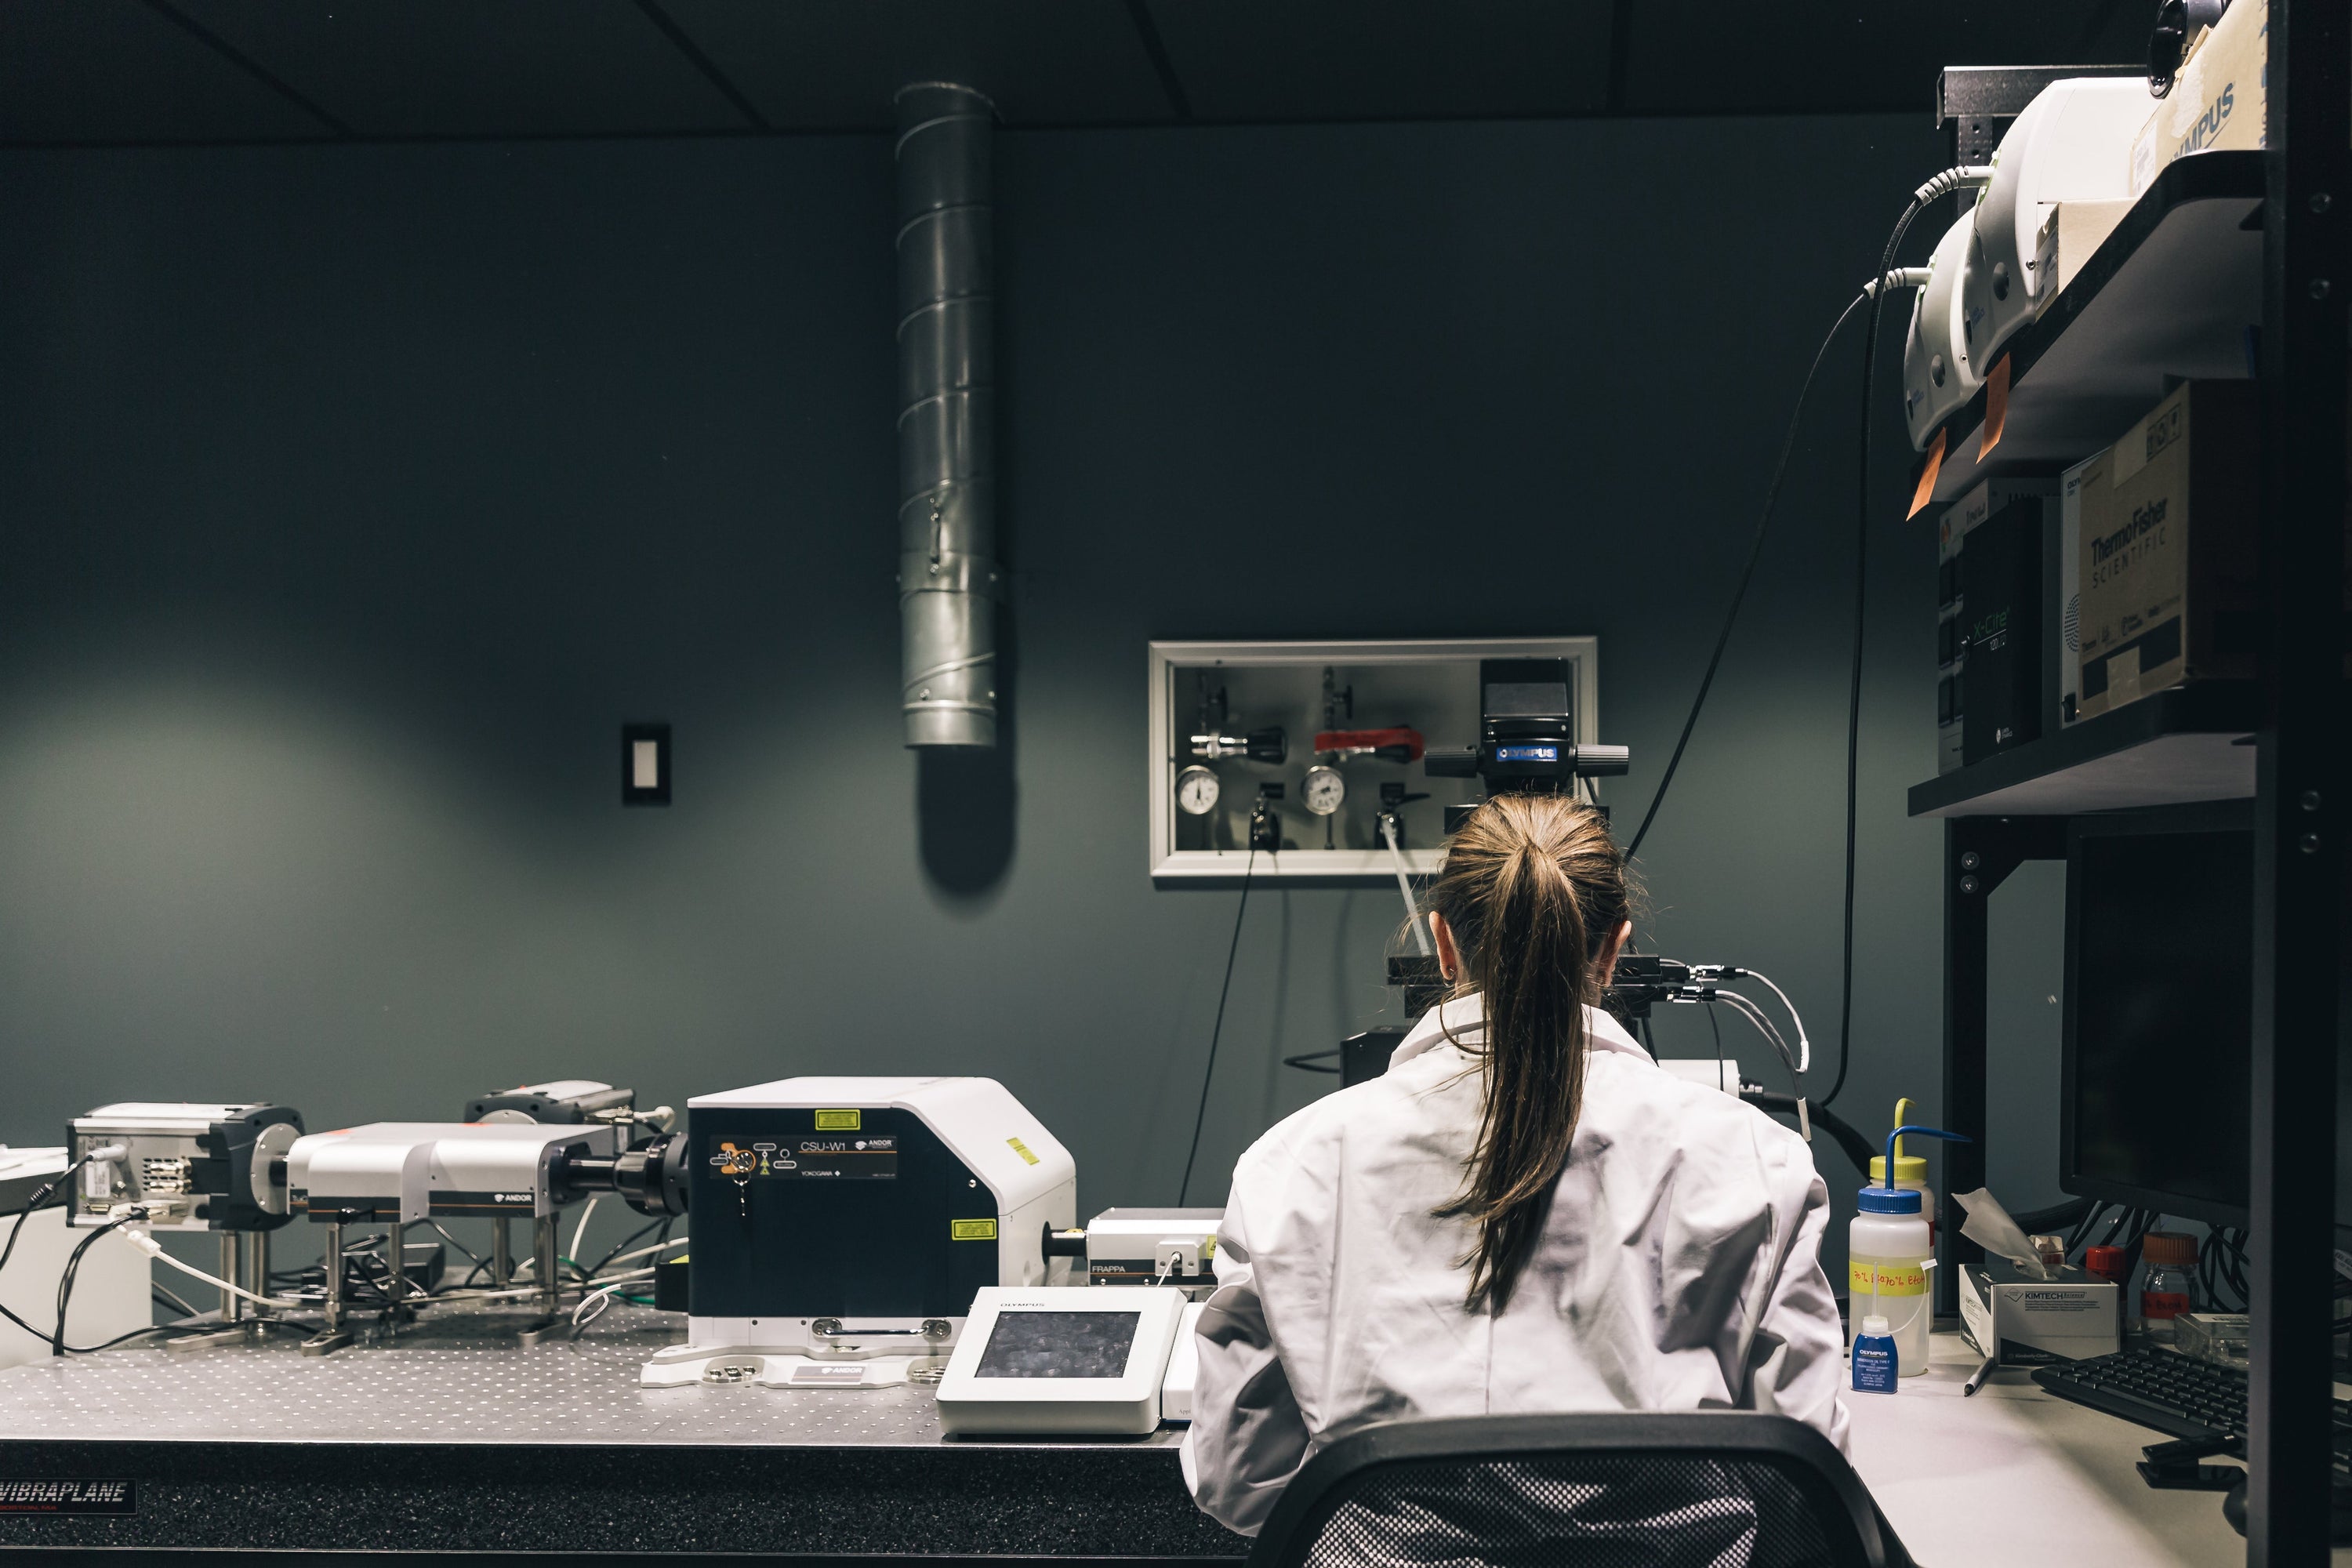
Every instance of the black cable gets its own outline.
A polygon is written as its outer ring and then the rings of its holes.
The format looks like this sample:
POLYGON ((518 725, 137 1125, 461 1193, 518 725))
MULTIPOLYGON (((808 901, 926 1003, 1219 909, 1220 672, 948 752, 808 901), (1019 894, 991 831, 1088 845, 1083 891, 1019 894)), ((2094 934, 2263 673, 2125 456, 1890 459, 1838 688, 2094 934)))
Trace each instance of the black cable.
POLYGON ((1205 1119, 1205 1112, 1230 986, 1249 893, 1256 850, 1253 847, 1245 863, 1244 875, 1228 953, 1195 1121, 1183 1176, 1180 1185, 1179 1208, 1185 1203, 1205 1119))
MULTIPOLYGON (((86 1155, 72 1161, 57 1177, 35 1191, 11 1227, 6 1242, 0 1246, 0 1271, 4 1271, 19 1237, 34 1214, 54 1205, 49 1203, 50 1197, 89 1162, 86 1155)), ((37 1339, 49 1337, 28 1329, 37 1339)))
POLYGON ((2088 1210, 2082 1220, 2070 1231, 2067 1242, 2067 1254, 2070 1258, 2084 1250, 2089 1236, 2108 1205, 2105 1204, 2095 1204, 2088 1210))
POLYGON ((642 1238, 651 1232, 667 1225, 668 1221, 665 1218, 656 1218, 650 1221, 614 1247, 587 1271, 590 1278, 601 1275, 607 1267, 623 1253, 628 1251, 642 1238))
POLYGON ((1319 1065, 1324 1060, 1342 1054, 1337 1048, 1283 1058, 1283 1065, 1305 1071, 1330 1075, 1341 1075, 1341 1068, 1319 1065))
MULTIPOLYGON (((178 1322, 151 1326, 131 1331, 94 1346, 62 1345, 62 1352, 68 1354, 83 1354, 93 1353, 145 1335, 177 1331, 194 1325, 185 1320, 178 1322)), ((46 1331, 36 1328, 4 1304, 0 1304, 0 1318, 11 1323, 34 1339, 50 1342, 56 1354, 61 1339, 63 1321, 61 1313, 57 1331, 46 1331)), ((94 1237, 81 1244, 85 1250, 94 1237)), ((35 1211, 29 1207, 24 1213, 27 1215, 35 1211)), ((101 1227, 98 1234, 102 1234, 108 1227, 101 1227)), ((79 1249, 74 1257, 78 1260, 79 1253, 79 1249)))
POLYGON ((1913 222, 1932 202, 1962 187, 1948 172, 1923 184, 1891 232, 1872 287, 1865 291, 1872 304, 1864 334, 1857 494, 1853 637, 1851 658, 1846 758, 1846 795, 1839 1071, 1822 1104, 1832 1104, 1843 1089, 1851 1061, 1858 794, 1858 729, 1864 650, 1867 557, 1870 517, 1870 447, 1875 411, 1873 401, 1876 354, 1887 287, 1885 282, 1902 242, 1913 222))
POLYGON ((61 1359, 67 1352, 65 1339, 67 1312, 79 1266, 91 1247, 106 1236, 127 1223, 127 1219, 114 1219, 96 1227, 81 1241, 69 1257, 59 1280, 57 1297, 57 1323, 51 1341, 51 1355, 61 1359))
POLYGON ((191 1303, 163 1285, 151 1283, 151 1295, 155 1304, 171 1307, 184 1317, 197 1317, 205 1315, 191 1303))
POLYGON ((472 1261, 478 1264, 484 1261, 438 1222, 427 1219, 425 1223, 446 1241, 472 1261))
POLYGON ((1717 1074, 1716 1081, 1719 1088, 1722 1081, 1723 1048, 1718 1020, 1716 1014, 1715 1005, 1711 1002, 1706 1005, 1705 1011, 1709 1023, 1714 1042, 1717 1074))
POLYGON ((1856 310, 1870 297, 1867 290, 1845 307, 1822 342, 1801 384, 1768 488, 1748 554, 1699 688, 1654 797, 1624 853, 1628 861, 1637 856, 1674 777, 1717 674, 1759 562, 1809 394, 1832 343, 1856 310))
POLYGON ((108 1350, 131 1340, 159 1333, 176 1332, 191 1328, 205 1326, 202 1322, 194 1323, 184 1321, 172 1323, 154 1325, 131 1331, 92 1346, 63 1346, 66 1354, 91 1354, 108 1350))

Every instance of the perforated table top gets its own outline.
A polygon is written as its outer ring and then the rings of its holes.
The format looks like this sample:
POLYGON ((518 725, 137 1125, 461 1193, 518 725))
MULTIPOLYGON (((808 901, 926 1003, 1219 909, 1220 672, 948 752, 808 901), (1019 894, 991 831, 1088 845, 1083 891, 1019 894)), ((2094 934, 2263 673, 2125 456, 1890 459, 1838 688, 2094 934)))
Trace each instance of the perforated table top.
MULTIPOLYGON (((681 1338, 677 1316, 617 1303, 576 1338, 522 1349, 514 1339, 528 1312, 436 1308, 389 1341, 369 1340, 320 1358, 299 1353, 297 1333, 274 1333, 266 1342, 183 1352, 135 1347, 0 1371, 0 1434, 100 1440, 296 1443, 765 1446, 845 1447, 961 1447, 982 1444, 942 1435, 931 1388, 914 1384, 874 1389, 779 1389, 751 1384, 642 1388, 638 1369, 654 1352, 681 1338)), ((1172 1447, 1181 1434, 1166 1429, 1144 1438, 984 1440, 984 1447, 1172 1447)))

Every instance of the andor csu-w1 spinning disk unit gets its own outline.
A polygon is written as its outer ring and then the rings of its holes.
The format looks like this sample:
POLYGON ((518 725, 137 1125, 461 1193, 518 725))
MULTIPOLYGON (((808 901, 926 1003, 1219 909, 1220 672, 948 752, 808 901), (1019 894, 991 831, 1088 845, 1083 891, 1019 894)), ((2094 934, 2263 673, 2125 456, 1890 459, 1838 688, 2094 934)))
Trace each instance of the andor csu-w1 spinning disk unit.
POLYGON ((905 1382, 914 1363, 935 1365, 957 1342, 981 1288, 1066 1283, 1068 1261, 1045 1253, 1045 1233, 1076 1224, 1076 1175, 1073 1157, 1000 1083, 983 1078, 806 1078, 788 1079, 690 1100, 683 1160, 694 1234, 688 1255, 688 1341, 657 1353, 644 1366, 642 1383, 657 1387, 707 1380, 796 1386, 877 1386, 905 1382))

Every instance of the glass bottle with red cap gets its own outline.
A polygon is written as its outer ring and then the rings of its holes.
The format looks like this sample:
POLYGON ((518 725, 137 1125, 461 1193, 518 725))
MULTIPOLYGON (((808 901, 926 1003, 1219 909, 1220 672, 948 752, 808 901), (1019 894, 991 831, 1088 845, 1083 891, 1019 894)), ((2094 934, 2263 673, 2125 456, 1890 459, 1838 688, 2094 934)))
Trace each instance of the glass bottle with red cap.
POLYGON ((2084 1252, 2084 1268, 2094 1278, 2115 1284, 2116 1289, 2116 1319, 2114 1326, 2119 1348, 2123 1343, 2131 1316, 2128 1291, 2130 1267, 2128 1255, 2123 1247, 2109 1245, 2089 1247, 2084 1252))
POLYGON ((2198 1258, 2195 1238, 2183 1233, 2150 1231, 2144 1239, 2143 1258, 2147 1267, 2140 1291, 2141 1311, 2149 1339, 2168 1344, 2174 1338, 2174 1318, 2193 1310, 2191 1296, 2191 1273, 2198 1258))

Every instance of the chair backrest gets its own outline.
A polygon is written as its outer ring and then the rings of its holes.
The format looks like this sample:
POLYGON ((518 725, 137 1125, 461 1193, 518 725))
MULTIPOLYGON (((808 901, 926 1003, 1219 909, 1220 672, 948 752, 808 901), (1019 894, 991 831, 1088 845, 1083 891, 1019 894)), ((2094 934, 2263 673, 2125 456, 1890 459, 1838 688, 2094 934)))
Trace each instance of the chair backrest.
POLYGON ((1837 1449, 1813 1428, 1784 1416, 1733 1412, 1552 1414, 1402 1421, 1357 1432, 1316 1454, 1287 1487, 1254 1548, 1247 1568, 1898 1568, 1910 1561, 1883 1527, 1861 1481, 1837 1449))

